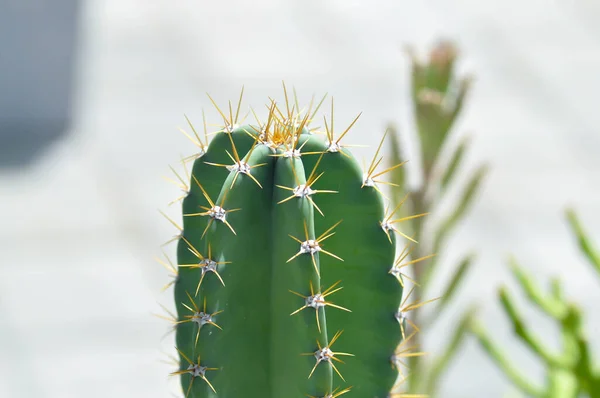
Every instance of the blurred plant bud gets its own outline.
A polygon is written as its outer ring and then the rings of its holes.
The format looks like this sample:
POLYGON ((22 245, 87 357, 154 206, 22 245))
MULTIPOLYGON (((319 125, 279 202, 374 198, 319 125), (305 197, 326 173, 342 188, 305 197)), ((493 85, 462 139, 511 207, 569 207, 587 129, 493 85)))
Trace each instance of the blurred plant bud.
POLYGON ((449 40, 440 40, 435 44, 430 52, 426 62, 420 60, 415 51, 411 48, 405 49, 411 59, 412 77, 412 92, 415 111, 415 120, 422 146, 424 169, 426 175, 430 172, 445 140, 459 114, 471 83, 471 77, 457 78, 454 74, 454 67, 458 52, 456 46, 449 40))

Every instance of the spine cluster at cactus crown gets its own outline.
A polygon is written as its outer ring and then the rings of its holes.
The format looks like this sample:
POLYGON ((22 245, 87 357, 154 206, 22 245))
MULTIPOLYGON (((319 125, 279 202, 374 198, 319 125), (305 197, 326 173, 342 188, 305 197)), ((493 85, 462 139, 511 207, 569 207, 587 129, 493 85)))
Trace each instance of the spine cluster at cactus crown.
POLYGON ((370 165, 364 171, 342 140, 359 118, 340 131, 334 127, 333 100, 329 117, 317 116, 324 99, 301 109, 295 95, 291 101, 284 86, 285 101, 280 104, 269 98, 264 118, 252 109, 253 122, 246 122, 240 101, 221 110, 212 100, 224 123, 217 132, 200 134, 190 123, 191 132, 186 133, 199 152, 183 161, 184 173, 174 173, 184 194, 174 202, 182 205, 182 224, 169 218, 177 230, 177 265, 167 264, 172 270, 176 312, 170 318, 175 326, 180 365, 177 371, 186 397, 213 397, 228 398, 335 397, 346 394, 358 397, 403 397, 402 386, 407 373, 403 359, 420 354, 408 341, 418 329, 408 321, 407 313, 420 303, 407 303, 410 293, 403 298, 403 269, 409 262, 410 242, 396 259, 396 235, 403 235, 398 226, 405 219, 395 215, 400 207, 390 208, 380 189, 383 174, 402 165, 381 171, 383 141, 379 144, 370 165))

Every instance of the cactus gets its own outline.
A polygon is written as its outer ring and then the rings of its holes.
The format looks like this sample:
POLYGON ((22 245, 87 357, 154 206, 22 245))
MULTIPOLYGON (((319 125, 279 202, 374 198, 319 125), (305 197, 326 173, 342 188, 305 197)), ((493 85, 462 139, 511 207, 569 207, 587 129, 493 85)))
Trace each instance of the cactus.
POLYGON ((189 179, 175 173, 184 193, 182 197, 183 226, 169 218, 178 229, 176 278, 173 283, 177 315, 172 315, 181 367, 172 374, 180 376, 185 397, 237 398, 242 397, 336 397, 348 393, 364 397, 402 397, 402 359, 419 353, 401 342, 405 324, 407 306, 400 306, 403 290, 400 261, 395 261, 396 235, 401 218, 395 216, 396 210, 386 208, 376 181, 389 170, 376 171, 381 161, 382 141, 368 169, 363 172, 349 149, 341 141, 359 117, 340 133, 334 128, 333 99, 330 120, 324 119, 324 132, 310 127, 323 100, 317 106, 313 100, 305 111, 300 109, 297 99, 290 101, 284 86, 285 108, 270 100, 267 117, 245 125, 240 114, 241 95, 237 107, 229 106, 225 113, 211 100, 223 119, 223 125, 209 143, 204 123, 204 140, 190 122, 192 133, 187 134, 199 149, 199 153, 184 160, 194 160, 189 179))
MULTIPOLYGON (((407 183, 404 167, 395 169, 391 176, 393 200, 398 203, 406 201, 408 206, 403 207, 405 213, 434 213, 432 219, 441 219, 439 223, 431 224, 429 218, 413 218, 407 224, 408 235, 420 243, 411 253, 412 262, 410 266, 412 281, 422 287, 413 294, 418 303, 432 284, 436 268, 440 266, 440 260, 445 243, 474 200, 487 171, 487 166, 481 166, 469 177, 465 187, 459 194, 458 202, 448 214, 438 215, 438 205, 446 200, 450 190, 460 177, 462 164, 470 143, 466 138, 453 146, 449 141, 470 87, 471 77, 456 77, 455 68, 458 51, 452 42, 441 40, 433 47, 426 62, 418 58, 413 49, 407 49, 411 62, 411 95, 416 132, 420 142, 421 163, 409 162, 407 166, 416 167, 422 178, 422 184, 417 187, 407 183), (442 155, 449 148, 451 155, 447 162, 442 155), (410 191, 410 197, 406 198, 406 191, 410 191)), ((464 341, 469 320, 474 316, 474 306, 456 318, 456 325, 440 355, 429 358, 427 364, 420 355, 413 357, 409 364, 414 373, 409 382, 409 391, 424 391, 432 396, 436 394, 443 375, 464 341)), ((460 259, 451 278, 443 283, 441 299, 426 313, 417 307, 411 314, 411 320, 415 326, 436 330, 440 329, 431 327, 442 315, 457 292, 473 264, 475 255, 471 252, 460 259)), ((391 126, 391 148, 390 165, 402 162, 398 130, 391 126)), ((419 335, 414 341, 419 345, 419 335)))
MULTIPOLYGON (((509 266, 522 291, 530 302, 555 321, 560 329, 562 352, 556 354, 543 345, 534 335, 525 323, 525 319, 520 313, 513 298, 506 287, 500 288, 498 294, 501 305, 512 324, 514 332, 521 341, 538 357, 546 369, 546 386, 535 385, 529 379, 513 366, 485 329, 479 322, 472 321, 471 329, 482 347, 502 371, 516 387, 528 396, 539 398, 575 398, 585 396, 591 398, 600 397, 600 372, 597 364, 592 363, 591 352, 583 326, 582 312, 576 304, 565 300, 559 279, 553 279, 548 293, 544 292, 536 282, 536 278, 528 274, 513 258, 509 266)), ((574 212, 570 209, 566 215, 583 253, 590 263, 596 273, 600 276, 600 256, 590 243, 574 212)))

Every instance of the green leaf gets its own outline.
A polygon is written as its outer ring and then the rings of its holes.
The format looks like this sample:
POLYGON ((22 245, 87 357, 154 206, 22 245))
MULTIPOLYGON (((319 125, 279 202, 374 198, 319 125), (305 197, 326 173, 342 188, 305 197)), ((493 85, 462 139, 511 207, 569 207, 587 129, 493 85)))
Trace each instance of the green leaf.
POLYGON ((600 255, 597 251, 592 245, 589 241, 587 235, 582 226, 574 210, 569 209, 566 211, 567 219, 573 232, 576 236, 580 248, 594 268, 600 276, 600 255))
POLYGON ((454 151, 446 170, 442 177, 441 181, 441 185, 442 191, 445 191, 447 187, 453 178, 462 161, 464 155, 467 149, 470 142, 470 137, 464 137, 460 142, 454 151))
POLYGON ((529 380, 523 376, 523 372, 517 369, 513 366, 502 352, 499 346, 493 342, 484 328, 478 323, 473 322, 471 325, 471 331, 477 339, 481 346, 504 374, 508 377, 515 386, 529 396, 541 398, 545 398, 545 392, 537 387, 531 384, 529 380))
MULTIPOLYGON (((479 167, 469 181, 456 207, 444 221, 440 225, 435 235, 433 246, 433 253, 438 254, 450 233, 467 211, 474 199, 488 171, 488 167, 485 165, 479 167)), ((425 287, 430 280, 439 261, 437 255, 431 262, 425 273, 422 283, 425 287)))
POLYGON ((429 324, 434 320, 433 317, 437 318, 454 296, 458 290, 458 286, 460 285, 468 271, 470 269, 475 258, 475 254, 469 254, 460 262, 455 272, 444 290, 439 300, 432 317, 424 323, 429 324))
POLYGON ((473 305, 469 310, 464 313, 457 326, 449 342, 446 346, 442 354, 436 358, 430 372, 427 385, 427 393, 429 396, 433 396, 439 386, 440 378, 447 369, 451 361, 455 356, 458 350, 461 346, 468 333, 470 325, 473 320, 476 310, 476 309, 473 305))
POLYGON ((565 368, 570 366, 570 358, 563 356, 558 356, 552 353, 538 341, 528 329, 523 321, 523 319, 519 313, 513 300, 505 288, 501 288, 499 292, 500 303, 513 325, 514 333, 536 354, 548 365, 560 368, 565 368))
POLYGON ((510 268, 513 275, 518 282, 521 288, 529 300, 536 305, 547 314, 560 322, 564 318, 568 310, 568 306, 564 302, 553 297, 547 297, 544 293, 534 281, 532 277, 517 263, 516 259, 512 258, 510 260, 510 268))
POLYGON ((436 236, 434 247, 434 252, 438 252, 442 244, 448 235, 464 215, 472 203, 477 193, 484 178, 488 171, 488 167, 484 165, 477 170, 468 183, 466 188, 461 197, 456 208, 446 219, 441 225, 436 236))
POLYGON ((473 79, 471 76, 467 76, 459 81, 458 90, 455 100, 454 106, 450 120, 449 126, 454 122, 460 113, 463 107, 465 99, 471 87, 473 79))
POLYGON ((561 279, 557 277, 553 277, 551 280, 550 285, 550 290, 553 298, 558 301, 563 301, 563 293, 561 283, 561 279))

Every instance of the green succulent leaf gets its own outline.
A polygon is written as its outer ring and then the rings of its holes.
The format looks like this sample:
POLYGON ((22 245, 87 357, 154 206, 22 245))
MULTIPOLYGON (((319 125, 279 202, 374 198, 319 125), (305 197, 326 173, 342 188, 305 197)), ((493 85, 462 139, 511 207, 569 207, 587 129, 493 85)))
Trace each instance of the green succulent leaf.
POLYGON ((562 368, 566 368, 570 366, 570 361, 569 357, 556 355, 550 352, 530 331, 523 320, 523 318, 518 311, 513 299, 505 288, 501 288, 499 291, 499 297, 501 305, 513 326, 514 333, 521 339, 523 343, 543 360, 547 365, 562 368))
POLYGON ((559 321, 564 318, 568 310, 568 306, 561 300, 553 297, 548 297, 539 287, 535 282, 532 276, 530 275, 517 263, 516 259, 512 258, 510 260, 510 269, 526 296, 531 302, 539 307, 543 311, 550 316, 559 321))
POLYGON ((531 397, 542 398, 546 398, 545 391, 531 383, 530 379, 521 371, 512 364, 498 344, 494 342, 485 329, 480 323, 474 321, 471 325, 471 331, 476 338, 482 348, 496 364, 498 367, 511 382, 524 393, 531 397))
MULTIPOLYGON (((475 259, 475 254, 469 254, 459 262, 455 272, 448 282, 446 286, 442 291, 443 292, 438 301, 434 313, 436 318, 440 316, 443 311, 447 308, 452 299, 459 290, 459 287, 470 270, 475 259)), ((430 325, 434 319, 430 319, 424 323, 430 325)))
MULTIPOLYGON (((444 243, 454 228, 465 214, 474 200, 488 171, 488 166, 481 166, 474 174, 469 181, 456 206, 450 213, 441 223, 434 236, 433 249, 433 253, 440 253, 444 243)), ((424 274, 423 280, 421 282, 422 286, 426 287, 429 283, 439 263, 439 257, 435 256, 430 262, 424 274)))
POLYGON ((443 243, 453 229, 463 217, 468 209, 469 209, 479 190, 483 181, 489 170, 487 166, 481 166, 474 174, 469 181, 458 202, 457 206, 443 222, 437 232, 434 243, 434 252, 438 252, 440 250, 443 243))
POLYGON ((462 79, 458 82, 457 93, 454 101, 453 108, 451 115, 449 119, 449 126, 451 126, 456 120, 463 108, 465 99, 466 99, 472 84, 472 77, 467 77, 462 79))
POLYGON ((434 396, 438 389, 441 378, 462 345, 468 334, 470 326, 473 321, 476 312, 476 308, 473 306, 465 312, 457 323, 457 325, 450 339, 441 355, 437 356, 434 361, 429 374, 427 385, 427 394, 430 396, 434 396))
POLYGON ((576 214, 573 210, 567 210, 567 219, 570 225, 572 230, 576 237, 581 250, 594 268, 600 277, 600 255, 597 250, 593 247, 586 234, 576 214))
POLYGON ((463 158, 470 143, 469 137, 464 137, 460 142, 454 151, 448 165, 445 170, 441 179, 441 186, 442 192, 446 191, 446 190, 453 179, 462 162, 463 158))

